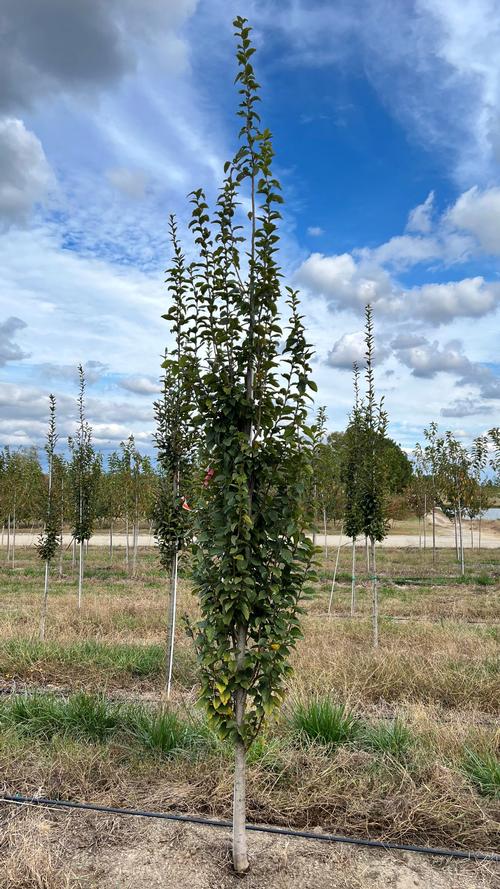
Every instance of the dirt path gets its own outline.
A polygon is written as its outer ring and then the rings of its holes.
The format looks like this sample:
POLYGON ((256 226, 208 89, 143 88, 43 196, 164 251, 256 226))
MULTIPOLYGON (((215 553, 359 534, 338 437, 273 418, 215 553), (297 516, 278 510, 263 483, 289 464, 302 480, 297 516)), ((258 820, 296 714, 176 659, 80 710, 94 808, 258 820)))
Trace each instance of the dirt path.
POLYGON ((249 846, 252 868, 244 880, 235 876, 231 869, 228 831, 197 826, 142 821, 114 816, 93 816, 74 813, 52 815, 32 810, 9 812, 0 855, 0 889, 25 886, 61 889, 149 889, 168 887, 179 889, 370 889, 499 889, 500 872, 496 864, 479 864, 424 857, 416 854, 373 851, 289 838, 249 834, 249 846))
MULTIPOLYGON (((386 548, 419 548, 420 541, 418 534, 389 534, 382 543, 376 545, 386 548)), ((490 530, 482 534, 481 547, 487 549, 492 549, 500 547, 500 533, 490 530)), ((455 544, 453 533, 440 529, 440 533, 436 538, 436 548, 453 548, 455 544)), ((16 547, 24 547, 34 545, 38 538, 37 534, 23 533, 16 534, 16 547)), ((91 538, 90 547, 108 547, 110 542, 107 534, 97 533, 91 538)), ((155 546, 154 536, 146 534, 141 534, 138 539, 138 547, 148 547, 155 546)), ((115 534, 113 540, 114 548, 124 548, 126 544, 125 534, 115 534)), ((338 547, 339 535, 327 534, 328 547, 338 547)), ((324 535, 317 535, 317 546, 324 546, 324 535)), ((71 543, 70 535, 64 534, 64 545, 68 547, 71 543)), ((360 539, 357 544, 357 548, 365 548, 364 540, 360 539)), ((342 545, 351 546, 350 541, 342 537, 342 545)), ((464 540, 464 549, 470 549, 470 541, 464 540)), ((427 540, 427 549, 431 550, 431 544, 427 540)), ((6 543, 4 539, 4 548, 6 543)))

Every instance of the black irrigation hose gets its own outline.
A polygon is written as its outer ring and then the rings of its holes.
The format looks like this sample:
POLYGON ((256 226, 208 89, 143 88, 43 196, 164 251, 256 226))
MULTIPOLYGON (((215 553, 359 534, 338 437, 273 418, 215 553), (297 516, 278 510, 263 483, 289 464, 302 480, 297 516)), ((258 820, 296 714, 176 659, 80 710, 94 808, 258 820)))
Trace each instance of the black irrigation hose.
MULTIPOLYGON (((279 827, 247 824, 245 828, 249 831, 273 834, 304 839, 390 850, 408 852, 474 861, 500 862, 500 855, 477 852, 428 847, 327 834, 322 834, 279 827)), ((37 805, 49 808, 54 807, 91 811, 102 813, 161 819, 175 822, 190 823, 219 828, 230 828, 232 822, 187 815, 173 814, 107 806, 64 800, 54 800, 38 797, 30 797, 3 794, 0 798, 0 802, 37 805)))

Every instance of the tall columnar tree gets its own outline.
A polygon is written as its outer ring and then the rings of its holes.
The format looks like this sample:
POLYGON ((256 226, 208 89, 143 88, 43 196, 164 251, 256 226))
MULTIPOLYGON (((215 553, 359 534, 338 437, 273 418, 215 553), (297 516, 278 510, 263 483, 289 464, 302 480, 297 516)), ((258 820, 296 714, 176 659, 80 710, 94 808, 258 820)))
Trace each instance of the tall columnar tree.
POLYGON ((363 448, 363 430, 361 405, 359 390, 359 369, 357 363, 353 363, 354 404, 344 438, 342 450, 342 474, 345 495, 344 500, 344 506, 343 525, 346 536, 352 540, 351 611, 351 616, 355 614, 356 600, 356 540, 363 528, 363 519, 360 500, 361 492, 361 468, 364 457, 363 448))
POLYGON ((98 487, 101 470, 101 457, 95 452, 92 442, 92 429, 85 416, 85 378, 83 366, 80 364, 78 368, 79 374, 79 393, 77 401, 78 411, 78 427, 74 436, 68 439, 71 458, 69 467, 73 504, 72 529, 72 536, 79 546, 78 608, 81 609, 84 568, 84 543, 88 542, 92 536, 97 502, 98 487))
POLYGON ((57 440, 56 425, 56 399, 52 393, 49 397, 49 424, 45 447, 48 463, 48 470, 44 528, 39 538, 37 545, 38 554, 45 563, 45 572, 44 589, 40 621, 39 636, 42 641, 45 637, 45 632, 48 598, 49 574, 51 561, 54 557, 61 542, 61 535, 60 514, 53 486, 54 470, 54 453, 57 440))
POLYGON ((366 378, 366 394, 360 409, 361 422, 362 456, 359 488, 360 492, 359 503, 362 530, 370 544, 370 567, 372 583, 372 608, 373 646, 378 647, 378 582, 376 566, 375 543, 383 540, 387 533, 388 526, 387 515, 387 476, 384 458, 384 443, 387 427, 387 415, 383 407, 383 399, 376 401, 373 362, 374 338, 371 305, 367 305, 365 310, 366 378))
POLYGON ((192 229, 199 257, 193 269, 193 292, 197 325, 190 323, 186 335, 199 357, 199 372, 193 385, 203 465, 209 467, 194 504, 195 557, 193 574, 202 617, 191 628, 199 660, 202 696, 210 721, 222 736, 234 741, 233 862, 238 874, 248 869, 245 823, 246 753, 266 717, 281 703, 289 670, 288 656, 300 634, 301 600, 314 548, 303 532, 304 502, 310 482, 310 429, 306 426, 309 401, 311 352, 305 340, 297 294, 288 287, 284 295, 291 314, 288 329, 282 331, 278 306, 282 299, 281 276, 277 261, 280 187, 272 172, 273 150, 269 131, 261 128, 257 107, 259 88, 253 71, 250 29, 243 18, 236 19, 241 148, 225 167, 225 177, 212 218, 202 189, 193 193, 192 229), (243 229, 237 223, 241 199, 249 200, 249 225, 243 229))

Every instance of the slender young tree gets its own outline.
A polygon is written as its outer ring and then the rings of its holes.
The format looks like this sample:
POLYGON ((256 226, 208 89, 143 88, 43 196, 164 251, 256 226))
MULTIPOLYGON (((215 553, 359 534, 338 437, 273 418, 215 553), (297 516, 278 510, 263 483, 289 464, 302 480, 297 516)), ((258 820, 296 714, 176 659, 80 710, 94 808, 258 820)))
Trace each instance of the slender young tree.
POLYGON ((49 578, 50 564, 56 553, 61 541, 60 514, 57 509, 57 502, 54 496, 53 484, 54 466, 54 453, 57 440, 56 425, 56 399, 52 393, 49 397, 49 424, 45 446, 48 462, 48 473, 45 518, 44 528, 38 540, 37 547, 38 554, 45 563, 45 572, 44 589, 40 619, 39 636, 43 642, 45 636, 46 620, 48 600, 49 578))
POLYGON ((360 500, 361 470, 363 458, 363 434, 361 404, 359 390, 359 368, 355 361, 353 369, 354 404, 346 431, 342 449, 342 474, 345 492, 343 524, 346 535, 352 542, 351 608, 351 616, 355 615, 356 601, 356 540, 363 529, 363 525, 360 500))
POLYGON ((193 424, 193 390, 197 368, 196 341, 191 344, 188 332, 190 297, 188 291, 189 279, 185 265, 185 260, 179 244, 175 219, 170 217, 170 233, 174 253, 172 265, 167 273, 172 304, 164 317, 171 322, 175 343, 171 358, 167 352, 163 363, 163 398, 155 403, 156 432, 155 439, 160 476, 154 508, 154 526, 162 563, 170 575, 170 584, 166 647, 166 696, 170 697, 173 671, 177 602, 178 565, 181 552, 192 539, 192 513, 194 458, 196 431, 193 424))
POLYGON ((296 292, 285 289, 291 319, 285 334, 280 323, 278 304, 282 297, 280 272, 277 261, 280 190, 271 168, 273 153, 270 131, 261 128, 257 108, 259 89, 252 64, 253 49, 246 19, 236 19, 241 146, 232 161, 225 164, 226 175, 212 219, 202 190, 193 193, 192 229, 199 257, 192 274, 198 341, 195 347, 194 323, 189 326, 189 340, 199 353, 199 372, 194 385, 202 464, 209 467, 194 504, 194 577, 202 618, 191 627, 200 665, 202 697, 211 723, 234 744, 233 861, 236 872, 243 875, 248 868, 245 822, 246 753, 265 719, 282 700, 289 671, 288 655, 300 633, 300 603, 314 548, 303 531, 305 499, 310 486, 310 429, 306 426, 309 401, 311 352, 305 340, 296 292), (249 225, 242 229, 237 223, 239 194, 249 202, 249 225))
POLYGON ((378 648, 378 580, 376 566, 375 544, 385 538, 388 529, 387 512, 387 483, 384 456, 384 443, 387 427, 387 416, 383 406, 383 399, 376 402, 373 363, 374 336, 371 305, 367 305, 365 310, 366 380, 366 396, 362 403, 360 412, 361 418, 362 458, 360 473, 360 494, 359 503, 362 530, 369 542, 369 568, 372 584, 372 610, 373 644, 378 648))
POLYGON ((71 458, 69 466, 73 503, 72 535, 79 547, 78 602, 78 608, 81 609, 84 571, 84 544, 88 542, 92 535, 97 501, 97 492, 101 470, 101 457, 95 452, 92 442, 92 429, 85 416, 85 376, 83 367, 80 363, 78 368, 79 374, 79 393, 77 401, 79 422, 75 436, 68 439, 71 458))

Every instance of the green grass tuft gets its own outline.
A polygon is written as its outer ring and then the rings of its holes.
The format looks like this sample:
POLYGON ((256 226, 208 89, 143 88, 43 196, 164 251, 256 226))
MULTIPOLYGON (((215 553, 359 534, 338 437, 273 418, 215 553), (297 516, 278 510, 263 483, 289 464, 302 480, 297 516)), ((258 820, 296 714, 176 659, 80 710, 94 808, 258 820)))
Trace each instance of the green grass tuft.
POLYGON ((496 799, 500 799, 500 760, 494 754, 486 753, 478 753, 466 748, 464 764, 463 763, 464 770, 468 776, 478 788, 480 793, 486 796, 492 797, 496 799))
POLYGON ((328 698, 317 697, 310 702, 297 704, 292 714, 291 721, 292 731, 299 739, 311 741, 332 748, 352 742, 358 737, 362 728, 362 724, 359 719, 342 704, 337 704, 328 698))
POLYGON ((376 752, 389 755, 397 759, 404 759, 414 745, 414 738, 411 731, 397 719, 393 722, 389 723, 380 723, 374 726, 364 726, 360 739, 362 746, 366 749, 376 752))

